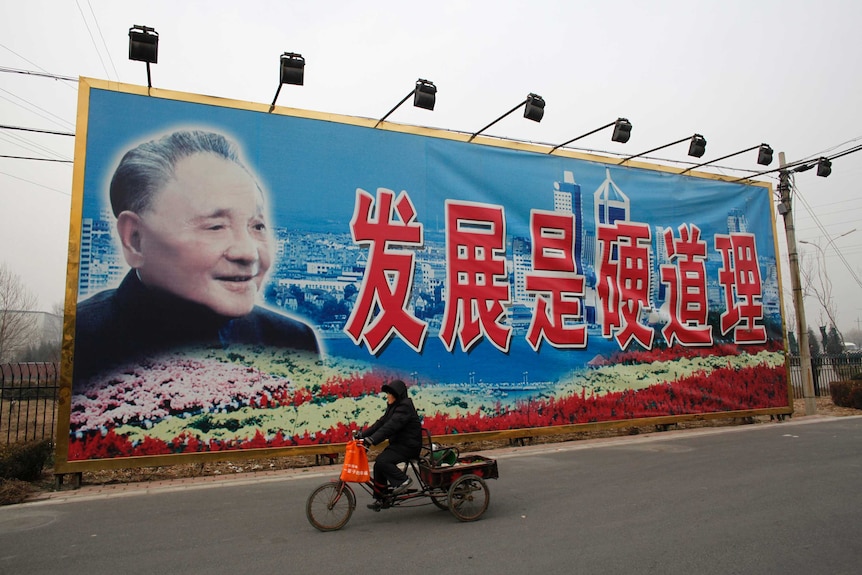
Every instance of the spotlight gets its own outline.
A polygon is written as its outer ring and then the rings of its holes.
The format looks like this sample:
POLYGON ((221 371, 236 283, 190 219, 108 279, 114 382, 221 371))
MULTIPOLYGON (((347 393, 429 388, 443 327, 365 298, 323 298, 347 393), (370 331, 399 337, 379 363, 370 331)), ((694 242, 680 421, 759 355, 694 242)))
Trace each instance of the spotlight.
POLYGON ((707 142, 703 136, 698 134, 694 134, 691 139, 691 141, 688 153, 689 156, 697 157, 701 157, 704 155, 707 142))
POLYGON ((285 52, 280 59, 280 84, 300 85, 304 85, 304 77, 305 59, 299 54, 285 52))
POLYGON ((536 122, 541 122, 544 113, 545 103, 544 99, 540 96, 532 93, 528 95, 524 112, 524 117, 536 122))
POLYGON ((615 122, 612 137, 612 141, 622 143, 628 142, 630 138, 632 128, 632 124, 625 118, 620 118, 615 122))
POLYGON ((436 94, 437 90, 435 85, 431 82, 420 78, 416 81, 415 88, 400 101, 376 123, 374 127, 377 127, 397 109, 412 95, 414 96, 414 106, 433 111, 436 101, 436 94))
POLYGON ((136 25, 129 29, 129 59, 135 61, 142 61, 146 63, 147 77, 147 82, 148 88, 152 88, 150 64, 154 64, 158 62, 158 43, 159 37, 157 32, 152 28, 145 26, 136 25))
POLYGON ((140 61, 154 64, 158 62, 158 43, 159 37, 157 32, 152 28, 145 26, 134 25, 129 31, 129 59, 135 61, 140 61))
POLYGON ((536 122, 540 122, 544 114, 545 102, 542 97, 534 93, 530 93, 525 100, 521 102, 513 108, 496 119, 470 136, 468 142, 473 140, 477 136, 507 116, 511 114, 522 106, 525 106, 524 113, 524 117, 536 122))
POLYGON ((273 110, 282 86, 286 84, 295 85, 304 85, 304 76, 305 60, 300 54, 289 52, 284 52, 280 58, 280 67, 279 84, 275 95, 269 109, 270 114, 273 110))
POLYGON ((772 163, 773 157, 773 149, 769 145, 765 144, 761 144, 759 148, 758 153, 757 163, 761 165, 768 165, 772 163))
POLYGON ((437 88, 432 82, 422 79, 418 79, 414 91, 414 107, 418 107, 424 109, 433 111, 436 101, 436 96, 437 88))

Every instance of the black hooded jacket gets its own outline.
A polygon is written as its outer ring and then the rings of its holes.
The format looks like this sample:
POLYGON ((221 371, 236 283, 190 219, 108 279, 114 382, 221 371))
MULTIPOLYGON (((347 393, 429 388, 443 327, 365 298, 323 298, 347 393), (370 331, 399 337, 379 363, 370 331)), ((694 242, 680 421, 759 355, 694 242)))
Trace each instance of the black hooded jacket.
POLYGON ((408 458, 415 458, 419 456, 422 444, 422 432, 421 421, 412 401, 408 396, 406 385, 403 381, 396 380, 388 384, 383 385, 382 391, 391 393, 396 397, 396 401, 389 405, 381 418, 363 432, 362 437, 370 438, 371 442, 376 445, 388 438, 390 447, 408 458))
POLYGON ((140 361, 143 357, 169 352, 192 346, 227 348, 231 345, 260 345, 301 350, 319 354, 319 347, 313 330, 302 322, 259 306, 243 317, 228 318, 217 315, 209 308, 145 286, 132 269, 116 290, 105 290, 82 302, 77 307, 74 381, 76 385, 93 376, 110 371, 111 367, 123 363, 140 361))

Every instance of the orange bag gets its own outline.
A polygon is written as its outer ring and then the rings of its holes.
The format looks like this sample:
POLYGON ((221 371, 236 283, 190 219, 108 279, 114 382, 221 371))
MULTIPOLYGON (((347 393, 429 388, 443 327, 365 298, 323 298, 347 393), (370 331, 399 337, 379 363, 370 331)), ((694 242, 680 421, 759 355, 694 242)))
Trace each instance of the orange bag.
POLYGON ((340 477, 341 480, 347 482, 366 482, 370 480, 369 466, 366 451, 359 440, 349 441, 346 448, 344 463, 340 477))

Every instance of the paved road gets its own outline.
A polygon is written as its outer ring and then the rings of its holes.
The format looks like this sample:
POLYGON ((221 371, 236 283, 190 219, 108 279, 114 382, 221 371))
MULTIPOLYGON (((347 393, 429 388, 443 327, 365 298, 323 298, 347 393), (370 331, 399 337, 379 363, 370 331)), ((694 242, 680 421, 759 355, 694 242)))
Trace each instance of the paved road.
POLYGON ((430 506, 374 513, 364 508, 365 497, 348 525, 340 532, 318 533, 304 517, 304 502, 310 490, 335 472, 291 472, 273 479, 159 490, 120 497, 79 497, 0 508, 0 574, 88 574, 257 573, 316 574, 421 573, 540 574, 605 573, 709 574, 750 573, 858 573, 862 566, 862 417, 814 418, 779 423, 659 434, 549 446, 526 447, 490 453, 498 459, 501 479, 489 482, 492 504, 482 520, 460 524, 449 513, 430 506))

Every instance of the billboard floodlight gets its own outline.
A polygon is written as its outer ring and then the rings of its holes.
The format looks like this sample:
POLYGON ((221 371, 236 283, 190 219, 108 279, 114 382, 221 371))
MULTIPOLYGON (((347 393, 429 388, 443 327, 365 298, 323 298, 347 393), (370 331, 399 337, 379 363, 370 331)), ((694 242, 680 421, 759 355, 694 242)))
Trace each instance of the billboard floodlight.
POLYGON ((152 88, 150 68, 150 63, 154 64, 158 62, 158 47, 159 35, 154 29, 146 26, 134 25, 129 31, 129 59, 135 61, 141 61, 146 63, 148 88, 152 88))
POLYGON ((773 149, 768 145, 764 143, 759 146, 757 163, 761 165, 768 165, 772 163, 773 157, 773 149))
POLYGON ((540 96, 531 92, 526 99, 490 123, 471 135, 468 142, 473 140, 477 136, 501 120, 514 112, 522 106, 524 106, 524 117, 536 122, 540 122, 543 117, 545 105, 545 100, 540 96))
POLYGON ((703 136, 699 134, 694 134, 691 139, 691 141, 688 153, 689 156, 701 158, 704 155, 707 142, 703 136))
POLYGON ((632 124, 625 118, 619 118, 614 124, 614 129, 611 138, 613 142, 623 143, 627 143, 630 138, 632 128, 632 124))
POLYGON ((541 122, 544 114, 545 102, 541 96, 532 93, 528 95, 524 112, 524 118, 526 118, 536 122, 541 122))
POLYGON ((691 156, 700 157, 705 153, 706 140, 701 134, 694 134, 693 136, 683 138, 661 146, 624 158, 618 162, 618 165, 624 164, 630 160, 657 151, 686 141, 690 141, 690 145, 688 154, 691 156))
MULTIPOLYGON (((730 154, 699 164, 687 168, 679 173, 683 174, 700 167, 710 164, 738 155, 757 149, 758 151, 757 163, 761 165, 768 165, 772 162, 773 156, 773 151, 771 147, 765 143, 759 145, 753 146, 737 152, 730 154)), ((694 146, 694 136, 692 142, 692 146, 694 146)), ((705 139, 702 144, 705 146, 705 139)))
POLYGON ((433 82, 421 78, 416 81, 415 88, 409 93, 374 125, 377 127, 408 99, 411 95, 415 98, 413 104, 416 107, 433 111, 436 101, 436 95, 437 89, 433 82))
POLYGON ((565 146, 583 138, 613 126, 612 141, 622 143, 626 143, 630 138, 632 126, 628 119, 622 117, 612 122, 553 147, 548 153, 550 154, 559 148, 565 146))
POLYGON ((297 85, 304 85, 304 76, 305 60, 301 54, 289 52, 284 52, 280 58, 280 67, 279 84, 275 96, 269 109, 269 113, 273 110, 281 89, 284 84, 297 85))
POLYGON ((284 53, 280 59, 280 84, 304 85, 304 74, 305 60, 300 54, 292 53, 284 53))

